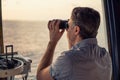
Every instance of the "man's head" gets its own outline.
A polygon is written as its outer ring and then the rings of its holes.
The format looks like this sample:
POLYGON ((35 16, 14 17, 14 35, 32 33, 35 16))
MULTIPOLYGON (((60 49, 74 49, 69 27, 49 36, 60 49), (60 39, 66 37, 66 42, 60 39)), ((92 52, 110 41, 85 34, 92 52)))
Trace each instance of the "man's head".
POLYGON ((85 7, 77 7, 73 9, 70 20, 68 22, 69 28, 67 32, 68 32, 68 38, 71 39, 70 37, 71 35, 74 41, 75 37, 75 36, 76 35, 79 34, 79 36, 81 39, 94 38, 96 37, 100 23, 100 16, 99 12, 98 12, 95 10, 91 8, 85 7), (76 34, 74 36, 74 32, 76 34), (76 29, 71 29, 74 28, 76 29), (77 34, 76 32, 77 30, 77 34))

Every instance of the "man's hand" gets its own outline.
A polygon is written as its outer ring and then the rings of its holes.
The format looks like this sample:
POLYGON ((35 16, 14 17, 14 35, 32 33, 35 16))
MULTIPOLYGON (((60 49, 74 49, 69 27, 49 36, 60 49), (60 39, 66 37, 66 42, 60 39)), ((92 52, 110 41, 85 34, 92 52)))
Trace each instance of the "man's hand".
POLYGON ((50 38, 50 42, 52 42, 57 43, 63 34, 65 30, 63 29, 60 30, 59 28, 60 20, 51 20, 53 21, 49 21, 48 26, 50 38))

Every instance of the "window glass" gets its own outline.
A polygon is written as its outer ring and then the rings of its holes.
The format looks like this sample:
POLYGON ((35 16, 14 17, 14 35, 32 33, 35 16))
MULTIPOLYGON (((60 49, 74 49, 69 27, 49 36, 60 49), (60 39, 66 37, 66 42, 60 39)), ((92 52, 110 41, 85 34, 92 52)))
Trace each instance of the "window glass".
MULTIPOLYGON (((77 6, 86 7, 90 7, 95 9, 100 12, 101 18, 101 22, 97 38, 98 40, 98 44, 103 47, 105 47, 108 51, 106 32, 106 25, 105 23, 103 5, 101 0, 2 0, 2 9, 3 27, 4 41, 4 45, 12 44, 14 47, 14 51, 16 51, 20 54, 24 56, 26 56, 32 59, 32 67, 30 75, 29 73, 29 78, 33 80, 34 79, 35 79, 37 64, 38 64, 41 57, 45 51, 47 44, 49 40, 49 33, 47 28, 47 24, 49 20, 54 19, 69 19, 71 14, 72 9, 77 6)), ((63 51, 68 50, 67 40, 66 36, 66 32, 62 37, 57 46, 55 52, 55 57, 56 57, 63 51)))

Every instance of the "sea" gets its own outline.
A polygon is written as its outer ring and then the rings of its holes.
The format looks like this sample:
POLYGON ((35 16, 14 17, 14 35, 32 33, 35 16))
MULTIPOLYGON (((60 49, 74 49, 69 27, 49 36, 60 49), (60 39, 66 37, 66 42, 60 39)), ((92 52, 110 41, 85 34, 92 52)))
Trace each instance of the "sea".
MULTIPOLYGON (((3 20, 3 34, 4 46, 9 45, 13 45, 14 51, 14 52, 18 52, 18 54, 22 55, 22 56, 30 58, 32 60, 31 67, 31 72, 29 72, 29 75, 27 80, 36 80, 36 75, 37 67, 39 63, 41 58, 43 55, 47 47, 47 46, 49 39, 49 31, 47 26, 48 22, 49 21, 25 21, 9 20, 3 20)), ((68 44, 66 36, 66 32, 65 32, 60 40, 57 45, 54 53, 54 57, 53 61, 55 61, 55 60, 60 54, 61 53, 66 50, 68 50, 68 44)), ((102 25, 99 30, 99 32, 98 37, 97 35, 99 45, 101 45, 101 46, 106 48, 107 50, 107 45, 106 32, 104 27, 106 27, 102 25)), ((16 77, 15 75, 15 80, 23 80, 22 77, 22 75, 17 75, 16 77)))
MULTIPOLYGON (((14 51, 14 52, 18 52, 18 54, 22 55, 22 56, 30 58, 32 61, 31 68, 31 72, 29 73, 28 80, 36 80, 36 73, 37 67, 39 63, 41 58, 45 51, 46 50, 49 39, 49 31, 47 25, 48 21, 18 21, 7 20, 3 21, 3 34, 4 46, 9 45, 13 45, 14 51)), ((61 39, 58 43, 55 50, 54 61, 56 57, 59 56, 62 51, 68 50, 68 46, 66 45, 68 45, 66 36, 66 32, 65 32, 61 39)), ((22 79, 21 75, 15 76, 16 78, 16 80, 22 80, 22 79)))

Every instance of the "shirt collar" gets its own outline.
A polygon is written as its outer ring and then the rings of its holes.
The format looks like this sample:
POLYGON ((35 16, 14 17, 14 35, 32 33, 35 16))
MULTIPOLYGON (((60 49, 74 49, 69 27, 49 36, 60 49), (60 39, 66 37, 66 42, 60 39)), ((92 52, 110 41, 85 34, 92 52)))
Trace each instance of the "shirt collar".
POLYGON ((81 49, 79 48, 87 46, 92 45, 97 45, 97 39, 95 38, 87 38, 89 39, 84 39, 72 47, 71 49, 81 49))

